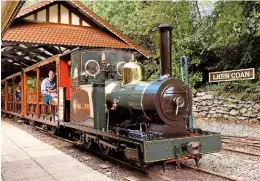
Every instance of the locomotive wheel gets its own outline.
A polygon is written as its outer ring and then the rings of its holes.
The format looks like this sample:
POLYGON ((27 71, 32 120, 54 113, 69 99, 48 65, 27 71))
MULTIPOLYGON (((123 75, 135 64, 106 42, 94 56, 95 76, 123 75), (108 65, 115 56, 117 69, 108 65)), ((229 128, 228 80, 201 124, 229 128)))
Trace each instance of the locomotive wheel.
POLYGON ((99 143, 98 145, 101 153, 104 157, 105 156, 109 153, 109 149, 110 150, 108 146, 103 145, 99 143))
POLYGON ((57 128, 58 127, 52 126, 49 127, 50 133, 55 134, 56 134, 57 128))
POLYGON ((85 139, 84 145, 85 149, 89 149, 91 145, 91 139, 87 137, 85 139))
POLYGON ((29 125, 33 127, 35 126, 35 122, 33 120, 29 120, 29 125))

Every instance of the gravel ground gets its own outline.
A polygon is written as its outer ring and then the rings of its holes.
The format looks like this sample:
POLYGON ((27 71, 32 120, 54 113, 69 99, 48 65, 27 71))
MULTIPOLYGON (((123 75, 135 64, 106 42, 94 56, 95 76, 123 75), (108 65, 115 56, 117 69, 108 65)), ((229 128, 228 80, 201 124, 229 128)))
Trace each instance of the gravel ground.
POLYGON ((250 125, 242 124, 244 125, 233 123, 235 122, 219 121, 213 121, 206 119, 197 119, 195 123, 195 126, 204 130, 215 132, 218 132, 224 135, 243 136, 249 136, 256 137, 260 137, 260 124, 258 125, 250 125))
POLYGON ((217 154, 212 154, 204 155, 201 161, 201 168, 212 170, 219 173, 225 173, 225 175, 234 176, 241 178, 241 180, 252 181, 260 181, 260 157, 244 155, 245 154, 239 154, 232 152, 227 151, 223 151, 217 154))
MULTIPOLYGON (((133 180, 139 180, 146 181, 151 180, 145 175, 132 169, 117 162, 102 160, 98 155, 87 152, 83 149, 73 146, 69 143, 52 137, 34 129, 27 125, 8 120, 6 120, 10 123, 29 133, 35 137, 45 142, 54 146, 58 149, 62 151, 83 163, 102 173, 115 180, 126 180, 125 177, 129 177, 136 178, 133 180), (99 166, 102 164, 108 164, 112 166, 110 168, 104 169, 99 166)), ((204 155, 201 161, 201 168, 208 170, 210 170, 230 176, 233 175, 247 181, 260 181, 260 157, 253 156, 249 156, 242 154, 238 154, 233 152, 225 151, 220 152, 220 153, 204 155)), ((182 167, 181 170, 175 170, 175 164, 168 164, 165 172, 163 172, 162 167, 157 165, 150 168, 153 173, 158 173, 173 180, 179 181, 183 180, 192 181, 225 181, 228 179, 221 178, 217 176, 213 176, 202 172, 196 171, 192 169, 182 167)), ((194 162, 192 160, 184 162, 186 163, 194 165, 194 162)), ((155 178, 152 180, 161 181, 162 179, 155 178)))
MULTIPOLYGON (((204 155, 201 161, 201 167, 203 168, 212 170, 219 173, 225 173, 228 175, 235 175, 242 178, 247 181, 260 181, 260 156, 251 156, 230 151, 223 151, 219 153, 204 155)), ((202 130, 206 130, 214 132, 218 132, 224 135, 245 136, 260 137, 260 129, 258 125, 241 125, 234 123, 230 123, 205 120, 196 120, 196 126, 202 129, 202 130)), ((250 151, 251 149, 241 145, 234 146, 233 145, 228 148, 234 148, 238 150, 250 151)), ((257 149, 256 152, 260 153, 257 149)))

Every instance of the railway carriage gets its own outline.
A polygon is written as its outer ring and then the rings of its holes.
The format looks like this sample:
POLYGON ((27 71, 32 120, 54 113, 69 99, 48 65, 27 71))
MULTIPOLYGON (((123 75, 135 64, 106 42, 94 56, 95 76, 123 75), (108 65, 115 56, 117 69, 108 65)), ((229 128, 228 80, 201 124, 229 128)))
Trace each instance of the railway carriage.
POLYGON ((220 151, 221 147, 220 134, 204 131, 194 128, 188 124, 188 119, 192 112, 192 97, 189 88, 182 81, 171 76, 171 27, 167 25, 159 26, 161 37, 161 77, 154 81, 150 82, 145 81, 143 76, 144 72, 143 66, 136 62, 133 52, 123 50, 104 48, 78 49, 62 54, 50 58, 25 69, 2 80, 1 104, 3 113, 18 116, 27 120, 33 125, 39 125, 56 133, 65 133, 75 138, 88 149, 93 148, 97 149, 105 156, 116 152, 129 162, 142 165, 160 161, 164 162, 188 159, 195 159, 197 164, 203 154, 220 151), (41 80, 46 77, 49 69, 55 69, 58 92, 58 105, 47 105, 43 103, 40 88, 41 80), (20 81, 22 90, 21 103, 14 101, 15 88, 20 81), (53 119, 52 109, 58 116, 58 120, 53 119), (16 110, 20 104, 21 111, 16 110))

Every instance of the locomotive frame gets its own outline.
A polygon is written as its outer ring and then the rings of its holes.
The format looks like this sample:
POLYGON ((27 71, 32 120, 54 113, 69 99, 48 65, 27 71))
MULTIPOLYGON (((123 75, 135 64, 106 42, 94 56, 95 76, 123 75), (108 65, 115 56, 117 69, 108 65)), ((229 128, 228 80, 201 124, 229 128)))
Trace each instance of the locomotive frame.
MULTIPOLYGON (((123 155, 126 160, 139 165, 146 165, 152 163, 161 161, 165 162, 172 161, 178 162, 179 160, 194 159, 197 164, 202 155, 207 153, 216 152, 221 150, 221 141, 220 134, 194 129, 188 126, 186 132, 181 136, 162 136, 158 139, 150 136, 159 135, 153 133, 149 134, 142 130, 143 125, 140 124, 140 130, 123 127, 116 124, 111 127, 110 113, 115 109, 119 109, 119 105, 127 105, 123 109, 129 109, 131 118, 131 113, 128 100, 130 94, 137 90, 136 94, 143 98, 145 94, 145 88, 140 91, 134 88, 141 84, 141 77, 137 76, 137 80, 132 81, 128 84, 122 85, 123 79, 120 72, 118 72, 118 63, 123 64, 121 58, 124 56, 130 58, 123 63, 131 62, 132 52, 127 52, 122 50, 118 50, 99 48, 94 49, 77 49, 70 52, 52 57, 25 69, 4 79, 1 83, 4 88, 2 92, 1 104, 3 113, 26 119, 33 125, 38 124, 56 133, 65 130, 65 134, 75 136, 80 144, 84 145, 86 149, 95 144, 99 150, 103 155, 107 155, 111 151, 117 152, 123 155), (42 102, 42 97, 40 91, 40 82, 42 77, 47 75, 46 70, 51 68, 56 70, 57 76, 58 105, 47 105, 42 102), (99 72, 92 75, 82 74, 82 60, 92 60, 95 55, 87 54, 90 52, 96 52, 98 58, 99 72), (17 108, 20 103, 14 101, 14 91, 17 80, 21 80, 21 87, 22 93, 21 100, 21 112, 17 113, 17 108), (118 81, 117 87, 122 88, 122 101, 117 99, 115 91, 113 95, 106 90, 108 84, 113 84, 118 81), (33 75, 36 77, 36 90, 30 91, 27 84, 28 77, 33 75), (54 121, 51 111, 52 107, 57 110, 58 116, 58 120, 54 121), (107 58, 113 56, 113 52, 116 58, 122 56, 116 60, 107 58), (110 100, 110 108, 106 103, 110 100), (131 90, 126 87, 131 84, 131 90), (12 90, 8 92, 8 88, 12 90)), ((171 76, 171 57, 169 53, 171 49, 171 29, 167 24, 160 27, 161 35, 162 75, 169 73, 171 76)), ((188 106, 183 109, 185 119, 190 115, 188 106)), ((145 113, 142 102, 140 104, 141 113, 145 113)), ((167 133, 172 130, 178 130, 178 128, 167 128, 167 133)), ((91 72, 97 70, 93 63, 91 72)), ((164 134, 164 127, 158 130, 164 134)), ((177 80, 170 77, 164 80, 177 80)), ((116 116, 120 115, 120 111, 115 113, 116 116)), ((159 84, 163 80, 158 79, 159 84)), ((134 65, 136 69, 140 66, 134 65)), ((137 102, 141 100, 138 97, 137 102)), ((86 70, 86 63, 84 67, 86 70)))

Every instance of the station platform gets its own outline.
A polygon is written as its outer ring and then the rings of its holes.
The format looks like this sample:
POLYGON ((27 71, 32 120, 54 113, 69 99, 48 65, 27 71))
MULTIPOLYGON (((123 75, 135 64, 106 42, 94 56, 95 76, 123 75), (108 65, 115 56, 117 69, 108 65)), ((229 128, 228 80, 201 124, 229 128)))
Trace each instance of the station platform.
POLYGON ((1 134, 1 144, 2 148, 1 153, 1 180, 6 181, 112 181, 112 179, 101 173, 87 166, 66 154, 58 150, 54 147, 43 142, 39 140, 22 130, 2 120, 1 123, 2 127, 1 134))

